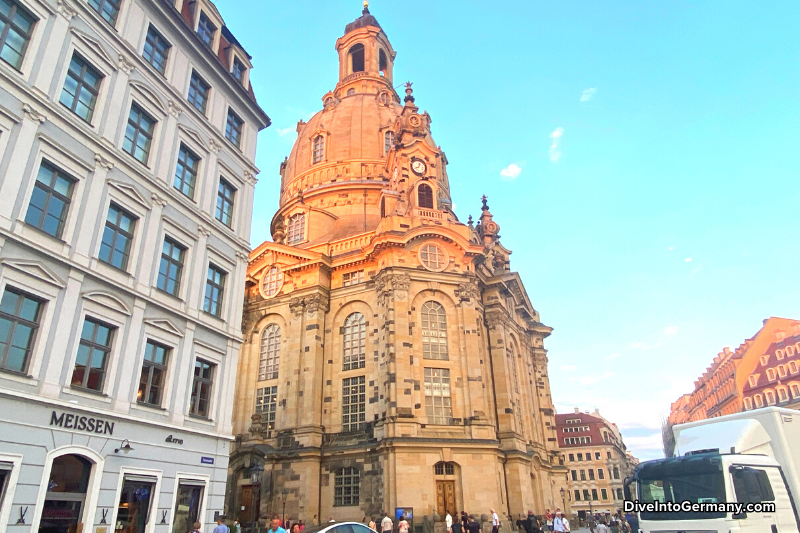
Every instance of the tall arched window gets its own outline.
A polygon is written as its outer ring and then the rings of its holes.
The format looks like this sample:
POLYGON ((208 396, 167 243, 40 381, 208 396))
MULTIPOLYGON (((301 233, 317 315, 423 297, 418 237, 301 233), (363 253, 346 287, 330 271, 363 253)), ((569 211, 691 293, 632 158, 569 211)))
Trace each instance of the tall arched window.
POLYGON ((519 389, 518 385, 519 381, 518 379, 516 350, 512 347, 510 355, 511 363, 512 374, 512 378, 514 385, 515 392, 519 393, 519 389))
POLYGON ((319 135, 313 139, 313 163, 318 163, 322 161, 324 157, 324 147, 325 141, 323 135, 319 135))
POLYGON ((281 331, 280 327, 276 324, 271 324, 263 331, 261 342, 261 348, 259 366, 259 381, 279 378, 278 377, 280 353, 281 331))
POLYGON ((350 48, 348 53, 351 59, 351 63, 352 73, 361 72, 365 71, 365 49, 364 45, 359 43, 350 48))
POLYGON ((380 49, 379 54, 379 70, 381 75, 385 75, 385 73, 388 68, 388 59, 387 55, 383 49, 380 49))
POLYGON ((343 370, 351 370, 365 367, 366 324, 364 316, 360 313, 356 312, 349 315, 346 319, 342 329, 343 337, 343 370))
POLYGON ((298 213, 289 217, 287 236, 287 243, 290 245, 299 243, 303 241, 305 237, 305 213, 298 213))
POLYGON ((434 205, 433 200, 433 193, 432 189, 429 185, 422 183, 418 188, 418 206, 421 208, 426 208, 433 209, 434 205))
POLYGON ((446 315, 444 307, 437 302, 430 301, 423 304, 421 312, 423 354, 423 359, 433 359, 448 360, 447 343, 447 332, 446 315))
POLYGON ((382 198, 381 203, 381 216, 382 218, 386 216, 386 199, 384 198, 382 198))

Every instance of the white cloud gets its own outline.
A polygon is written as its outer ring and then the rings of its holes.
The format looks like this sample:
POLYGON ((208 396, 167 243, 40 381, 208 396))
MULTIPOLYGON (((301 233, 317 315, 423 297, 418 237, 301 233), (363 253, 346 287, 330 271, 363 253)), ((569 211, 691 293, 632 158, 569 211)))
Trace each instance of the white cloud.
POLYGON ((691 273, 691 275, 695 275, 701 271, 702 267, 696 267, 691 273))
POLYGON ((558 148, 559 144, 565 130, 561 127, 557 127, 550 135, 551 140, 552 139, 551 145, 549 151, 549 157, 552 162, 557 163, 563 154, 558 148))
POLYGON ((675 249, 675 247, 668 247, 668 251, 674 251, 675 249))
POLYGON ((664 329, 664 333, 668 335, 674 335, 678 333, 678 327, 676 326, 669 326, 664 329))
POLYGON ((503 178, 508 178, 504 181, 510 181, 515 179, 521 174, 522 168, 516 164, 512 163, 507 167, 502 169, 500 173, 503 178))
POLYGON ((580 98, 580 102, 586 102, 590 101, 597 92, 597 88, 587 88, 589 89, 584 89, 580 98))
POLYGON ((687 262, 687 263, 692 261, 693 260, 690 256, 689 258, 687 258, 686 257, 685 262, 687 262))
POLYGON ((560 370, 567 372, 576 370, 577 367, 574 365, 564 365, 560 367, 560 370))
POLYGON ((621 355, 618 353, 613 353, 608 356, 609 359, 615 359, 619 357, 621 355))
POLYGON ((297 129, 292 127, 288 127, 286 128, 279 128, 275 130, 278 136, 283 137, 291 133, 297 129))

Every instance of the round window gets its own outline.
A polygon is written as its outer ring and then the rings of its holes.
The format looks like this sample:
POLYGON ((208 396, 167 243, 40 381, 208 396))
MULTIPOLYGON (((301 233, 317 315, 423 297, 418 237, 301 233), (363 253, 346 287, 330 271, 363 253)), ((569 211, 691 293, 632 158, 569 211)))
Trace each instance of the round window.
POLYGON ((426 244, 421 248, 419 256, 422 264, 430 270, 439 271, 444 269, 446 265, 447 259, 446 253, 438 246, 433 244, 426 244))
POLYGON ((277 295, 280 291, 283 285, 284 275, 278 266, 272 265, 263 276, 261 285, 264 298, 271 298, 277 295))

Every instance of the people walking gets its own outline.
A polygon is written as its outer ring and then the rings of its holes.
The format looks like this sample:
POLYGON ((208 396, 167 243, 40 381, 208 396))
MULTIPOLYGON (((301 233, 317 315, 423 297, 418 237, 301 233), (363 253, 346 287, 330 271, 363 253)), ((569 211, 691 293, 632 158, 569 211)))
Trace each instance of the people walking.
POLYGON ((196 521, 193 526, 193 528, 192 533, 201 533, 201 529, 202 525, 199 521, 196 521))
POLYGON ((560 533, 565 533, 569 530, 566 529, 563 516, 560 510, 557 510, 555 518, 553 520, 553 527, 555 532, 560 533))
POLYGON ((468 519, 466 529, 467 533, 481 533, 481 528, 479 524, 475 521, 473 517, 469 516, 468 519))
POLYGON ((465 531, 467 530, 468 520, 468 515, 465 510, 464 512, 463 509, 461 513, 461 518, 462 526, 465 531))
POLYGON ((217 526, 214 528, 213 533, 230 533, 228 526, 224 523, 225 517, 220 514, 217 519, 217 526))
POLYGON ((377 530, 376 529, 375 517, 371 517, 368 527, 373 530, 377 530))
POLYGON ((393 529, 393 522, 389 517, 388 512, 384 513, 384 517, 381 522, 381 529, 382 533, 392 533, 393 529))
POLYGON ((454 520, 452 524, 451 529, 451 533, 466 533, 460 520, 454 520))
POLYGON ((446 532, 448 533, 452 533, 453 518, 452 517, 448 510, 446 510, 445 522, 446 528, 446 532))
POLYGON ((237 518, 235 521, 234 519, 233 532, 234 533, 242 533, 241 530, 241 525, 239 520, 237 518))
POLYGON ((499 529, 501 524, 498 516, 494 509, 491 509, 492 523, 492 533, 499 533, 499 529))
POLYGON ((285 528, 284 530, 281 526, 281 520, 276 517, 271 520, 269 533, 286 533, 285 528))
POLYGON ((406 520, 404 516, 398 524, 398 533, 408 533, 409 529, 409 524, 406 520))
POLYGON ((547 529, 550 533, 554 531, 554 527, 553 522, 554 517, 549 508, 546 511, 545 516, 547 529))
POLYGON ((597 525, 597 533, 609 533, 608 527, 606 526, 605 521, 605 520, 601 518, 597 525))

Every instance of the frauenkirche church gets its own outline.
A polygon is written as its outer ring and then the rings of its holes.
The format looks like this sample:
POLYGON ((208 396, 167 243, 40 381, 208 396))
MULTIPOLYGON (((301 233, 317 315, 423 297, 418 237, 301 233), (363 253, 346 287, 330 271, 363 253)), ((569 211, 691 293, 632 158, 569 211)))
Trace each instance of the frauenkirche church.
POLYGON ((461 223, 452 210, 446 156, 430 135, 431 117, 418 109, 409 83, 401 96, 393 88, 394 49, 366 6, 361 17, 350 23, 336 43, 340 66, 338 84, 322 98, 324 107, 307 122, 298 122, 296 143, 281 167, 281 204, 270 225, 274 242, 263 242, 250 254, 243 320, 244 339, 237 377, 234 428, 237 438, 231 452, 228 513, 246 524, 252 522, 254 500, 261 518, 283 513, 293 521, 361 519, 400 507, 413 508, 416 525, 427 515, 465 510, 479 515, 494 507, 501 516, 561 507, 567 472, 558 454, 544 340, 550 333, 529 298, 518 274, 510 269, 510 251, 502 242, 485 197, 479 222, 461 223), (256 463, 265 469, 255 486, 249 474, 256 463))

